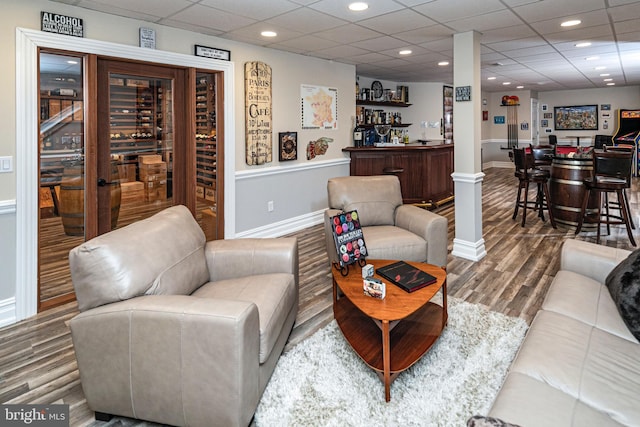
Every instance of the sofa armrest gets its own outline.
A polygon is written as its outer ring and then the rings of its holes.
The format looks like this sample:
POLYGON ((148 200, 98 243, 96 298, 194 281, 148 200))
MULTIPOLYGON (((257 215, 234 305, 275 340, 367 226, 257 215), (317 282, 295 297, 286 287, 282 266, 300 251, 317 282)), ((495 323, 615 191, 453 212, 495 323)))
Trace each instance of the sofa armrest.
POLYGON ((263 274, 280 273, 289 273, 295 275, 295 284, 299 283, 298 276, 299 272, 298 263, 298 247, 296 238, 243 238, 245 239, 221 240, 208 241, 205 247, 205 256, 210 276, 210 281, 215 281, 263 274))
POLYGON ((607 276, 613 268, 629 255, 630 251, 573 239, 565 240, 561 250, 560 270, 567 270, 584 275, 604 284, 607 276))
POLYGON ((331 266, 332 265, 339 262, 333 235, 333 225, 331 222, 331 217, 339 214, 343 212, 342 210, 329 208, 324 213, 324 230, 326 249, 331 266))
POLYGON ((412 205, 405 204, 400 206, 396 209, 395 220, 395 225, 399 227, 407 230, 423 238, 427 243, 427 262, 434 265, 443 266, 447 266, 448 242, 448 222, 445 217, 412 205))
POLYGON ((236 425, 240 418, 247 426, 259 400, 258 378, 259 328, 258 310, 254 303, 242 301, 221 300, 171 295, 149 295, 115 303, 85 311, 71 320, 70 327, 84 393, 91 409, 108 414, 115 414, 176 425, 190 425, 198 418, 202 424, 236 425))

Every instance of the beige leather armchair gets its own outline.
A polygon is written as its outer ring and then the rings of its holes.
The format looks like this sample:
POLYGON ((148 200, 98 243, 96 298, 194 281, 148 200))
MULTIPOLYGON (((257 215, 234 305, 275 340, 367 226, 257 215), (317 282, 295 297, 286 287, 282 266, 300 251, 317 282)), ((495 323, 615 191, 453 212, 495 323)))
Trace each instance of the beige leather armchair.
POLYGON ((331 217, 342 212, 357 210, 368 251, 366 258, 377 259, 394 259, 410 261, 425 262, 439 266, 447 266, 447 244, 448 222, 446 218, 421 208, 403 203, 399 179, 391 174, 381 176, 351 176, 330 178, 327 185, 329 209, 325 211, 325 230, 326 246, 331 265, 339 262, 332 233, 331 217))
POLYGON ((298 304, 298 252, 296 239, 243 239, 205 242, 205 236, 188 209, 183 206, 174 206, 146 219, 87 241, 70 252, 71 273, 81 314, 72 319, 70 324, 82 385, 89 407, 96 412, 96 419, 108 419, 112 414, 172 425, 191 426, 248 426, 295 321, 298 304))

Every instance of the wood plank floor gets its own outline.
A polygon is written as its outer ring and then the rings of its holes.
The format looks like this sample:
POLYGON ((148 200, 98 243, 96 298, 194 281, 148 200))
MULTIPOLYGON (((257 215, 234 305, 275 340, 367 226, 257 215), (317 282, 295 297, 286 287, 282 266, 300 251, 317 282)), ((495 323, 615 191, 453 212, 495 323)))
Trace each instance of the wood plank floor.
MULTIPOLYGON (((583 233, 576 238, 571 230, 553 229, 548 222, 543 222, 534 215, 530 215, 525 228, 511 219, 517 184, 511 169, 487 169, 483 189, 483 229, 487 256, 477 263, 448 255, 448 289, 450 295, 487 306, 493 310, 512 316, 518 316, 530 322, 538 309, 559 266, 559 249, 564 240, 574 238, 595 242, 595 232, 583 233)), ((69 303, 48 310, 22 322, 0 329, 0 403, 61 403, 70 404, 71 426, 149 425, 118 418, 108 423, 95 422, 83 396, 68 326, 69 320, 78 313, 76 303, 69 303)), ((318 225, 295 233, 299 240, 300 262, 300 302, 297 320, 287 346, 287 350, 332 320, 331 297, 331 273, 325 248, 322 225, 318 225)), ((602 245, 631 249, 624 227, 614 226, 611 235, 601 238, 602 245)), ((448 218, 450 250, 454 236, 454 205, 440 207, 438 212, 448 218)), ((634 178, 633 189, 629 195, 634 222, 640 225, 637 192, 637 178, 634 178)), ((633 236, 640 241, 640 231, 636 229, 633 236)))

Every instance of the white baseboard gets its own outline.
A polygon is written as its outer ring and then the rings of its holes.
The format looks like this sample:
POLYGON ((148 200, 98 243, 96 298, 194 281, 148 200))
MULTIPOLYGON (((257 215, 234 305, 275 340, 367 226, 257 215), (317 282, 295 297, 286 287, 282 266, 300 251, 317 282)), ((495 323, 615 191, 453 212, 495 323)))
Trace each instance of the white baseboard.
POLYGON ((487 169, 495 167, 496 168, 514 168, 514 164, 512 162, 498 161, 491 161, 483 164, 483 169, 487 169))
POLYGON ((15 297, 11 297, 0 302, 0 327, 1 327, 16 323, 16 316, 15 297))
POLYGON ((453 245, 452 255, 473 261, 478 261, 483 258, 487 255, 485 245, 484 239, 481 239, 477 242, 470 242, 459 239, 454 238, 453 245))
POLYGON ((318 211, 266 225, 250 230, 244 231, 236 234, 236 238, 261 238, 278 237, 296 232, 315 225, 320 224, 324 221, 324 210, 318 211))

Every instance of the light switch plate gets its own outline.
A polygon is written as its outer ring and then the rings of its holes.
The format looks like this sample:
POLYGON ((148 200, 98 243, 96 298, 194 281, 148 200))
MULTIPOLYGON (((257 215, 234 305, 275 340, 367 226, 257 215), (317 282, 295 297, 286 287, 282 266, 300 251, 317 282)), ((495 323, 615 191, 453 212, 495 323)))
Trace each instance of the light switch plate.
POLYGON ((9 173, 13 171, 13 160, 12 156, 0 156, 0 173, 9 173))

